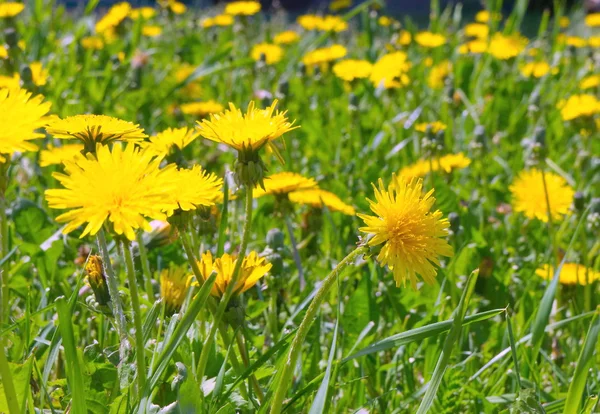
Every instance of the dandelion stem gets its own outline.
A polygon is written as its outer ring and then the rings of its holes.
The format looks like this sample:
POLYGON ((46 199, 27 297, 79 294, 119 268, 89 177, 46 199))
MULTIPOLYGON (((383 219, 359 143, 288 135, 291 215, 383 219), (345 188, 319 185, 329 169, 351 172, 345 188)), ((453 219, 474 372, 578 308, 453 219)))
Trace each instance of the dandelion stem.
MULTIPOLYGON (((240 330, 238 330, 235 335, 238 348, 245 368, 247 369, 250 365, 249 358, 244 336, 240 330)), ((265 396, 262 390, 254 373, 251 373, 250 379, 253 388, 257 396, 259 403, 263 401, 265 396)))
POLYGON ((122 252, 126 265, 127 275, 130 293, 132 308, 134 319, 135 337, 138 387, 140 395, 144 391, 147 374, 145 356, 145 349, 143 339, 141 312, 140 303, 139 299, 133 259, 130 243, 122 240, 121 245, 122 252))
POLYGON ((547 207, 548 223, 548 229, 554 253, 555 259, 555 263, 557 264, 560 262, 557 243, 556 242, 556 235, 553 221, 548 189, 546 180, 545 169, 541 168, 542 179, 543 183, 545 198, 547 207))
POLYGON ((292 247, 292 252, 295 263, 298 270, 299 283, 300 287, 300 291, 303 291, 306 285, 306 283, 300 257, 299 252, 297 248, 297 242, 295 238, 292 224, 288 214, 284 214, 285 218, 286 227, 289 235, 292 247))
POLYGON ((0 378, 2 382, 3 386, 9 413, 12 414, 14 413, 17 414, 21 412, 19 405, 18 400, 13 381, 12 376, 4 348, 6 338, 2 338, 0 341, 0 378))
POLYGON ((152 275, 150 269, 146 248, 143 239, 141 232, 137 234, 137 240, 143 277, 145 282, 145 288, 148 299, 150 302, 154 302, 155 298, 154 294, 154 290, 152 284, 152 275))
POLYGON ((278 385, 273 398, 271 406, 270 414, 279 414, 282 409, 285 396, 290 383, 297 359, 300 353, 302 346, 312 324, 316 318, 321 304, 322 304, 331 288, 337 280, 338 276, 345 267, 350 264, 359 256, 367 252, 369 248, 362 246, 357 248, 345 257, 331 272, 323 281, 321 286, 317 292, 308 309, 301 323, 291 344, 283 370, 279 378, 278 385))
POLYGON ((234 292, 234 289, 238 281, 242 264, 246 251, 250 236, 250 231, 252 219, 253 195, 253 188, 249 186, 246 191, 245 212, 245 219, 244 223, 241 243, 231 280, 228 285, 224 295, 220 301, 214 316, 214 320, 208 336, 205 341, 200 357, 196 373, 199 380, 203 378, 208 360, 208 355, 216 334, 217 329, 225 312, 230 299, 234 292))

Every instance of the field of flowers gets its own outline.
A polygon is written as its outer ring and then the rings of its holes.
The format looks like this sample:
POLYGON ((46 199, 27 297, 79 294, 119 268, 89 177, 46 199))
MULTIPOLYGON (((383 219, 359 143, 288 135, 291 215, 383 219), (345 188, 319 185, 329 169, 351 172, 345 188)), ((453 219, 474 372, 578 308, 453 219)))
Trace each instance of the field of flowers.
POLYGON ((238 1, 203 10, 171 0, 138 9, 125 1, 103 10, 95 0, 69 11, 54 0, 0 2, 0 413, 559 413, 597 413, 600 379, 600 14, 564 8, 559 0, 532 25, 525 0, 503 8, 500 1, 491 1, 474 14, 457 5, 443 9, 433 0, 429 23, 417 25, 402 16, 389 16, 382 1, 333 0, 328 8, 296 17, 277 10, 266 11, 255 1, 238 1))

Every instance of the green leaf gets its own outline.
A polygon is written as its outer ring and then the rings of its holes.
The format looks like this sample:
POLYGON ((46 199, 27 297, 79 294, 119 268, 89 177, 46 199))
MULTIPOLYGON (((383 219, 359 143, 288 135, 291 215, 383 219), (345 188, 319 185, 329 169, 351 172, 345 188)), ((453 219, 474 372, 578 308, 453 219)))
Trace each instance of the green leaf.
POLYGON ((14 227, 16 232, 25 242, 38 245, 48 238, 53 233, 51 224, 45 211, 36 204, 29 200, 25 199, 18 199, 13 206, 11 217, 14 223, 14 227))
MULTIPOLYGON (((15 389, 16 397, 19 403, 19 406, 23 408, 26 407, 26 402, 30 392, 30 380, 32 369, 32 364, 33 358, 29 358, 24 364, 7 363, 11 373, 12 379, 15 389)), ((9 409, 9 405, 6 399, 4 386, 3 382, 0 382, 0 413, 7 413, 11 412, 9 409)))
POLYGON ((475 269, 470 275, 462 295, 458 306, 454 312, 454 317, 451 329, 445 341, 442 352, 437 362, 435 369, 424 396, 418 409, 417 414, 424 414, 428 412, 434 402, 436 394, 450 360, 450 357, 455 343, 458 339, 462 331, 463 322, 470 299, 474 290, 476 281, 479 273, 479 269, 475 269))
POLYGON ((589 369, 594 359, 594 352, 600 333, 600 307, 598 307, 590 325, 583 348, 579 357, 574 375, 570 383, 568 391, 564 410, 562 414, 577 414, 580 405, 588 375, 589 369))
POLYGON ((323 380, 318 390, 310 409, 309 414, 323 414, 326 404, 333 361, 337 349, 336 345, 337 341, 339 321, 336 321, 335 329, 334 330, 332 343, 328 360, 327 366, 323 380))

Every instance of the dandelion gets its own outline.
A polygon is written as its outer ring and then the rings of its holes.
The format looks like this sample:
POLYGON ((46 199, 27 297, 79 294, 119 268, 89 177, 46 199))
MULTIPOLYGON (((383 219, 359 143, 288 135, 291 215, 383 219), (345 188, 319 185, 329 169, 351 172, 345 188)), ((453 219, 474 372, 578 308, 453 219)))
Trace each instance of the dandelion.
POLYGON ((149 142, 143 142, 140 146, 153 155, 158 156, 165 156, 170 152, 172 148, 177 148, 178 150, 182 150, 197 138, 200 134, 192 129, 185 127, 180 128, 169 128, 157 134, 149 139, 149 142))
POLYGON ((86 36, 88 37, 83 37, 80 42, 81 45, 84 49, 89 50, 102 50, 104 47, 104 43, 103 39, 97 36, 86 36))
POLYGON ((99 255, 90 255, 85 266, 85 271, 88 283, 92 289, 97 303, 100 305, 107 305, 111 301, 102 259, 99 255))
POLYGON ((514 211, 523 213, 528 218, 533 219, 535 218, 543 222, 547 222, 549 210, 553 220, 557 220, 568 213, 574 197, 574 191, 568 184, 565 179, 558 175, 550 172, 544 173, 547 187, 548 204, 546 201, 546 192, 544 188, 543 174, 541 170, 534 169, 527 171, 522 171, 509 188, 512 195, 512 203, 514 211))
MULTIPOLYGON (((201 274, 205 282, 215 271, 216 277, 211 293, 214 297, 222 297, 232 279, 234 269, 238 258, 229 254, 225 253, 222 257, 214 259, 210 251, 208 251, 202 255, 199 265, 201 274)), ((244 258, 241 266, 240 273, 233 291, 233 295, 238 295, 246 291, 255 285, 259 279, 263 277, 272 268, 272 264, 268 263, 264 258, 259 257, 257 253, 252 251, 244 258)))
POLYGON ((187 115, 193 115, 201 117, 211 114, 222 112, 224 109, 223 105, 213 100, 202 102, 193 102, 181 104, 180 108, 181 112, 187 115))
POLYGON ((350 82, 356 79, 361 79, 369 77, 371 73, 373 68, 373 64, 365 60, 347 59, 337 62, 333 67, 333 73, 339 78, 345 81, 350 82))
POLYGON ((302 59, 303 64, 310 67, 316 65, 324 65, 328 63, 346 56, 348 50, 343 46, 338 44, 334 44, 333 46, 316 49, 304 55, 302 59))
POLYGON ((19 89, 20 85, 20 76, 16 73, 12 76, 6 76, 0 75, 0 90, 3 89, 19 89))
POLYGON ((225 14, 220 14, 211 18, 207 18, 202 21, 200 25, 204 28, 216 27, 214 26, 224 27, 233 25, 234 21, 233 16, 225 14))
POLYGON ((532 77, 536 78, 540 78, 544 76, 550 72, 551 68, 549 64, 545 62, 528 62, 520 67, 521 74, 525 77, 531 78, 532 77))
POLYGON ((487 51, 488 47, 488 43, 487 40, 483 40, 477 39, 479 40, 473 40, 459 46, 459 54, 481 54, 487 51))
POLYGON ((290 192, 317 187, 316 181, 312 178, 307 178, 299 174, 291 172, 283 172, 281 173, 274 174, 264 179, 264 188, 254 191, 254 197, 256 198, 268 195, 275 195, 277 196, 286 195, 290 192))
POLYGON ((410 32, 405 30, 402 30, 399 34, 398 38, 397 39, 397 44, 405 46, 409 45, 412 41, 412 36, 410 32))
POLYGON ((129 17, 134 20, 140 19, 148 20, 152 18, 156 15, 156 11, 154 8, 150 7, 140 7, 142 8, 138 8, 130 10, 129 17))
POLYGON ((426 31, 424 32, 417 33, 415 37, 415 41, 420 45, 427 48, 435 48, 444 45, 446 42, 446 37, 441 34, 426 31))
POLYGON ((311 14, 306 14, 308 15, 303 15, 298 17, 297 20, 298 24, 302 27, 307 30, 316 30, 319 23, 321 19, 320 16, 313 15, 311 14))
POLYGON ((495 20, 499 20, 503 17, 502 16, 501 14, 496 12, 495 13, 491 13, 487 10, 483 10, 478 12, 475 16, 475 21, 482 23, 486 23, 489 22, 492 17, 495 20))
POLYGON ((382 86, 387 89, 392 88, 396 88, 408 84, 409 80, 406 73, 410 68, 406 53, 400 51, 388 54, 381 57, 373 66, 370 79, 374 86, 378 87, 382 86))
POLYGON ((600 74, 595 74, 597 75, 591 75, 584 78, 580 83, 580 87, 582 90, 594 88, 599 86, 600 84, 600 74))
MULTIPOLYGON (((597 280, 600 280, 600 272, 597 272, 592 269, 576 263, 564 263, 560 269, 559 280, 560 283, 566 285, 580 285, 584 286, 597 280)), ((555 267, 544 264, 536 270, 536 274, 541 277, 548 280, 552 280, 555 272, 555 267)))
POLYGON ((216 200, 222 195, 222 180, 215 175, 207 172, 200 165, 196 165, 189 169, 169 169, 166 173, 168 176, 168 181, 173 184, 177 190, 171 193, 170 196, 174 209, 166 209, 168 215, 172 215, 175 209, 183 211, 189 211, 194 210, 202 206, 208 207, 214 205, 216 200))
POLYGON ((121 2, 112 6, 109 10, 105 16, 104 16, 96 23, 95 28, 96 33, 101 34, 109 33, 122 23, 129 15, 131 10, 131 5, 127 2, 121 2))
POLYGON ((570 24, 570 20, 568 17, 564 16, 562 16, 559 20, 559 26, 564 29, 564 28, 568 28, 570 24))
POLYGON ((588 45, 591 47, 596 48, 600 48, 600 36, 592 36, 588 38, 588 45))
POLYGON ((108 146, 97 145, 95 157, 89 154, 87 158, 76 159, 65 164, 65 174, 56 173, 52 174, 65 188, 46 190, 45 195, 50 207, 56 209, 70 209, 56 218, 58 223, 67 223, 62 233, 67 234, 87 223, 80 237, 95 235, 106 222, 110 223, 116 235, 123 235, 130 240, 135 240, 135 230, 140 228, 149 232, 151 228, 146 218, 166 220, 167 216, 165 212, 175 208, 171 195, 178 190, 173 183, 168 181, 173 175, 168 173, 168 169, 159 170, 160 159, 138 149, 131 143, 124 148, 120 145, 114 145, 111 150, 108 146))
POLYGON ((0 59, 4 59, 8 58, 8 52, 6 48, 4 46, 0 45, 0 59))
POLYGON ((202 90, 199 79, 195 79, 191 80, 190 79, 195 72, 197 68, 196 66, 187 63, 183 63, 175 72, 175 79, 177 83, 182 84, 183 82, 183 91, 186 96, 191 97, 196 97, 201 94, 202 90))
POLYGON ((558 37, 557 41, 567 46, 570 46, 576 48, 581 48, 586 47, 588 43, 587 40, 578 36, 568 36, 562 35, 558 37))
POLYGON ((388 27, 392 25, 395 21, 395 20, 387 16, 380 16, 377 21, 380 26, 384 27, 388 27))
POLYGON ((176 0, 159 0, 159 2, 162 8, 167 9, 172 13, 176 15, 180 15, 184 14, 187 10, 187 7, 182 3, 176 0))
POLYGON ((441 62, 432 68, 429 74, 427 82, 429 86, 433 89, 439 89, 443 87, 445 79, 448 77, 452 70, 452 64, 446 60, 441 62))
POLYGON ((25 6, 24 4, 15 2, 6 2, 4 3, 0 3, 0 19, 5 18, 11 18, 16 16, 20 14, 24 10, 25 6))
POLYGON ((378 188, 373 185, 375 193, 375 201, 369 200, 370 208, 375 215, 357 214, 367 225, 358 230, 374 236, 367 241, 369 246, 373 247, 381 245, 377 259, 382 266, 388 266, 393 273, 397 286, 404 285, 408 279, 413 288, 417 288, 417 275, 421 276, 426 283, 433 284, 437 273, 435 266, 440 266, 439 256, 453 256, 453 249, 443 237, 448 236, 449 221, 442 218, 442 211, 431 211, 434 202, 433 189, 423 195, 422 180, 414 178, 408 180, 394 175, 391 183, 386 189, 381 178, 378 183, 378 188))
POLYGON ((71 161, 78 157, 82 157, 82 152, 85 147, 81 144, 70 144, 57 147, 50 145, 44 150, 40 151, 40 156, 39 165, 42 167, 46 167, 52 165, 60 165, 67 161, 71 161))
POLYGON ((585 24, 590 27, 600 27, 600 13, 590 13, 592 14, 588 14, 585 18, 585 24))
POLYGON ((400 175, 406 177, 423 177, 432 171, 442 171, 448 174, 455 170, 463 169, 467 167, 471 164, 471 160, 462 153, 448 154, 432 160, 426 159, 421 159, 414 163, 401 169, 400 175))
POLYGON ((336 195, 328 191, 316 188, 290 192, 288 195, 290 201, 296 204, 309 205, 316 208, 323 208, 324 205, 330 210, 340 212, 344 214, 352 216, 356 214, 355 209, 351 206, 345 203, 336 195))
POLYGON ((56 138, 65 139, 80 139, 84 144, 87 152, 93 152, 97 143, 105 145, 115 141, 138 141, 143 140, 147 136, 141 128, 136 124, 108 116, 102 115, 77 115, 51 121, 46 127, 47 133, 52 135, 56 138))
POLYGON ((186 272, 185 268, 171 265, 168 269, 163 269, 160 274, 160 295, 165 304, 167 314, 172 314, 178 312, 181 308, 191 285, 192 277, 186 272))
POLYGON ((331 16, 323 16, 317 23, 317 29, 322 31, 329 32, 340 32, 348 30, 348 23, 338 16, 331 16))
POLYGON ((489 28, 486 24, 478 23, 470 23, 465 26, 464 31, 466 36, 471 37, 482 39, 486 39, 489 34, 489 28))
POLYGON ((275 44, 283 45, 292 44, 298 42, 300 39, 300 35, 293 31, 284 31, 274 36, 273 40, 275 44))
POLYGON ((236 16, 251 16, 257 14, 261 10, 261 6, 259 2, 255 1, 233 1, 235 2, 228 3, 225 8, 225 14, 236 16))
POLYGON ((0 125, 3 125, 0 129, 0 162, 5 162, 5 155, 10 156, 16 152, 35 151, 38 147, 29 141, 44 137, 44 134, 34 132, 46 123, 45 115, 49 112, 51 104, 43 102, 43 96, 39 95, 32 97, 32 93, 21 89, 0 89, 0 125))
POLYGON ((33 62, 28 65, 31 71, 32 79, 33 83, 37 86, 42 86, 46 85, 49 74, 48 70, 44 68, 40 62, 33 62))
POLYGON ((348 8, 352 6, 352 0, 332 0, 329 6, 330 11, 337 11, 342 10, 346 8, 348 8))
POLYGON ((251 53, 251 57, 256 61, 264 59, 266 63, 270 65, 278 63, 282 59, 283 55, 283 50, 280 46, 273 44, 261 43, 253 46, 251 53))
POLYGON ((162 33, 162 28, 159 26, 153 25, 149 25, 147 26, 143 26, 142 29, 142 35, 150 37, 157 37, 161 35, 162 33))
POLYGON ((502 60, 507 60, 518 56, 525 48, 528 42, 527 39, 519 34, 505 35, 501 33, 495 33, 491 39, 487 52, 496 58, 502 60))
POLYGON ((429 131, 433 133, 433 134, 437 134, 438 132, 443 131, 447 128, 447 125, 439 121, 433 121, 435 122, 427 123, 420 123, 415 125, 415 130, 421 132, 425 133, 429 131))
POLYGON ((589 117, 600 112, 600 100, 593 95, 589 94, 582 94, 580 95, 574 95, 565 100, 560 101, 557 106, 560 109, 561 115, 564 121, 569 121, 581 117, 589 117))

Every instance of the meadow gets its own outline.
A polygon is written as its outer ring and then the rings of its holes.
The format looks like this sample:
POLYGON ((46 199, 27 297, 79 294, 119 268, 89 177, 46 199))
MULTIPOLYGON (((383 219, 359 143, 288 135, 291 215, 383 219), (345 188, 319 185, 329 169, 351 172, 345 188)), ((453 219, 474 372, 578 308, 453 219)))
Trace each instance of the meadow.
POLYGON ((476 14, 464 12, 460 4, 442 8, 433 0, 428 23, 416 25, 408 16, 390 16, 381 1, 332 0, 328 8, 295 17, 280 10, 263 10, 257 1, 239 1, 204 9, 169 0, 138 8, 124 1, 104 9, 94 0, 73 11, 52 0, 0 2, 0 413, 439 413, 596 413, 600 385, 600 13, 586 13, 580 4, 568 9, 559 1, 526 31, 527 0, 503 7, 500 0, 486 2, 476 14))

